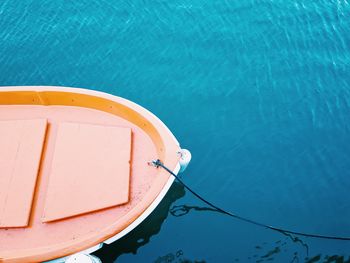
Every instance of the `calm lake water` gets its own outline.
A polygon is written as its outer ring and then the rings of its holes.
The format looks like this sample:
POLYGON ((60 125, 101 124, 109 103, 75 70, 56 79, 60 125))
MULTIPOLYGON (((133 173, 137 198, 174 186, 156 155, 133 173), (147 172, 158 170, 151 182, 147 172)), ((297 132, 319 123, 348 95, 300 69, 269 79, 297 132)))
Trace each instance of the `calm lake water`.
MULTIPOLYGON (((78 0, 74 1, 26 0, 0 0, 0 85, 58 85, 96 89, 127 98, 149 109, 168 125, 183 146, 191 150, 194 158, 182 178, 197 191, 218 205, 241 215, 269 224, 294 230, 320 234, 350 236, 350 3, 346 0, 245 0, 241 1, 185 0, 78 0)), ((176 183, 158 209, 130 235, 96 253, 105 262, 296 262, 350 262, 350 242, 330 241, 291 237, 229 218, 223 215, 201 209, 204 205, 176 183), (169 212, 184 205, 189 207, 188 213, 173 215, 169 212)))

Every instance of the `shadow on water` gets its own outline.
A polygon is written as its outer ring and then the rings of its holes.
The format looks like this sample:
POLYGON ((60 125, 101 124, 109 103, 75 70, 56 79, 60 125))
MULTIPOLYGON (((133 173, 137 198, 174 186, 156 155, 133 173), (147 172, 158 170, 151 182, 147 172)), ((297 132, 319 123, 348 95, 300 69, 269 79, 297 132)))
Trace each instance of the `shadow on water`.
POLYGON ((275 261, 276 262, 302 263, 350 263, 350 257, 341 256, 335 255, 328 255, 322 256, 321 254, 311 257, 305 256, 305 253, 299 250, 298 247, 292 246, 291 242, 296 243, 300 243, 299 245, 305 246, 305 242, 302 242, 294 240, 287 236, 284 240, 279 240, 275 242, 271 243, 265 242, 262 244, 255 246, 255 251, 254 255, 247 258, 238 258, 234 259, 234 262, 253 262, 258 263, 275 261), (278 256, 282 256, 283 260, 278 256))
POLYGON ((179 250, 175 253, 169 253, 166 255, 158 257, 154 262, 155 263, 204 263, 207 261, 201 260, 190 260, 184 257, 183 251, 181 250, 179 250))
POLYGON ((343 256, 334 255, 330 256, 326 256, 322 257, 321 255, 317 255, 311 258, 306 258, 305 261, 307 263, 321 262, 326 263, 350 263, 350 257, 347 257, 347 259, 343 256))
MULTIPOLYGON (((97 256, 101 259, 103 263, 114 262, 121 254, 131 253, 136 254, 138 249, 143 246, 149 242, 151 237, 159 232, 163 223, 167 217, 171 206, 175 201, 179 199, 185 195, 185 191, 182 185, 176 182, 174 182, 167 194, 161 202, 153 212, 138 226, 130 233, 122 238, 113 243, 109 245, 104 245, 103 248, 94 253, 97 256)), ((168 260, 170 260, 172 256, 170 254, 163 257, 157 258, 158 262, 172 262, 168 260), (164 259, 167 261, 162 261, 164 259)), ((175 253, 175 258, 179 258, 183 254, 180 250, 175 253)))
POLYGON ((221 212, 215 209, 207 207, 192 206, 186 205, 176 205, 178 206, 173 206, 170 210, 170 214, 175 217, 178 217, 183 216, 187 214, 192 210, 199 211, 209 211, 214 212, 221 213, 221 212))
MULTIPOLYGON (((336 255, 327 255, 323 256, 320 254, 315 256, 309 257, 309 245, 299 237, 280 231, 278 231, 280 234, 285 236, 285 240, 279 240, 271 244, 267 242, 255 246, 256 253, 254 255, 247 258, 235 258, 233 262, 254 262, 259 263, 272 261, 281 262, 280 260, 275 258, 280 254, 287 254, 288 250, 294 249, 296 251, 288 252, 291 256, 290 263, 297 263, 301 262, 308 263, 313 263, 317 262, 321 263, 350 263, 350 256, 348 257, 336 255), (299 248, 303 248, 301 252, 299 248), (297 245, 297 247, 292 245, 297 245)), ((214 212, 221 213, 221 212, 212 208, 208 207, 191 206, 186 204, 182 205, 178 205, 174 206, 170 209, 170 214, 175 217, 179 217, 187 215, 190 211, 205 212, 214 212)), ((173 262, 171 261, 160 261, 163 262, 173 262)))
MULTIPOLYGON (((204 207, 188 205, 180 205, 172 206, 173 203, 185 195, 185 188, 180 184, 175 181, 167 194, 154 211, 137 227, 129 234, 110 245, 104 245, 102 249, 94 253, 97 256, 105 263, 115 262, 119 256, 128 253, 136 254, 139 248, 149 243, 151 237, 159 233, 162 225, 169 213, 175 217, 181 217, 186 215, 191 212, 211 212, 222 213, 210 207, 204 207)), ((278 232, 286 238, 271 243, 265 242, 254 247, 255 253, 247 258, 233 258, 233 262, 254 262, 259 263, 273 261, 280 262, 278 256, 290 257, 290 260, 285 262, 296 263, 302 262, 309 263, 319 262, 326 263, 350 263, 350 257, 346 258, 344 256, 332 255, 321 256, 321 254, 313 256, 309 256, 309 245, 304 241, 298 237, 282 232, 278 232)), ((190 260, 185 257, 182 250, 178 250, 158 257, 154 262, 157 263, 192 263, 204 263, 204 260, 190 260)))

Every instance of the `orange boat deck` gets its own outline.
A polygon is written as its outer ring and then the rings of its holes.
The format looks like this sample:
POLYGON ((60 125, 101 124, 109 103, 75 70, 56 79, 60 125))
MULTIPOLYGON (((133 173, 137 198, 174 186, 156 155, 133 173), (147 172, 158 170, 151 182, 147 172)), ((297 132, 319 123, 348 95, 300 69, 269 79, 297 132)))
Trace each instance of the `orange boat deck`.
MULTIPOLYGON (((24 152, 19 155, 26 159, 28 163, 17 162, 14 166, 19 167, 16 172, 10 171, 0 178, 1 187, 0 202, 0 261, 13 262, 32 262, 48 260, 71 254, 95 245, 123 230, 131 223, 150 205, 167 181, 169 175, 146 164, 151 160, 158 158, 160 150, 152 137, 139 125, 117 115, 91 108, 65 105, 0 105, 0 138, 0 143, 5 146, 9 131, 19 131, 9 136, 28 143, 24 147, 24 152), (19 124, 26 133, 20 132, 19 124)), ((8 159, 16 159, 16 142, 13 140, 0 150, 0 156, 4 156, 8 159)), ((9 169, 9 160, 0 163, 0 170, 9 169)), ((174 142, 173 151, 179 148, 174 142)))

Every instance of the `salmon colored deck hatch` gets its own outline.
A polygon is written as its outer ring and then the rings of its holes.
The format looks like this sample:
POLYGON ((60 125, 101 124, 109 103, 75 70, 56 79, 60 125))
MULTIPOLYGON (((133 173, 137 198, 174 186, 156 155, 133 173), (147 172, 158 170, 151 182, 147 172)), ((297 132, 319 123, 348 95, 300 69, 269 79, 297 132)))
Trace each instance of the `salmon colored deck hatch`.
POLYGON ((127 203, 129 191, 129 171, 131 143, 131 132, 130 128, 111 127, 83 124, 70 123, 61 123, 58 128, 48 188, 46 196, 42 222, 48 222, 98 210, 122 204, 127 203))
POLYGON ((37 177, 41 154, 46 128, 46 120, 19 120, 17 121, 0 121, 0 128, 0 183, 1 188, 0 195, 0 227, 23 227, 27 226, 31 208, 35 185, 37 177))
POLYGON ((127 100, 103 93, 82 89, 36 86, 34 87, 0 87, 0 262, 42 262, 67 256, 92 247, 120 233, 127 228, 151 206, 171 178, 166 171, 149 166, 148 162, 155 159, 161 159, 173 171, 178 165, 179 157, 177 153, 180 149, 178 143, 172 134, 160 120, 143 108, 127 100))

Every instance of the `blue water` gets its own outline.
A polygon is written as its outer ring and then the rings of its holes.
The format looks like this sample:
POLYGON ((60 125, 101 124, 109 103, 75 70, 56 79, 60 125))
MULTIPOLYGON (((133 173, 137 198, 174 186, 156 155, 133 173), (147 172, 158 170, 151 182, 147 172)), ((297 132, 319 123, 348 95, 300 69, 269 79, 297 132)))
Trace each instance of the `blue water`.
MULTIPOLYGON (((0 85, 55 85, 81 87, 100 90, 130 99, 149 109, 167 124, 183 146, 192 150, 193 160, 182 178, 197 191, 222 207, 250 218, 269 224, 294 230, 321 234, 350 236, 350 46, 350 3, 346 0, 249 0, 245 1, 153 0, 115 1, 101 0, 52 1, 48 0, 0 0, 0 85)), ((183 205, 198 207, 205 206, 176 184, 162 204, 143 225, 121 242, 106 247, 97 254, 106 262, 328 262, 346 262, 350 256, 350 242, 329 241, 306 238, 296 239, 204 210, 192 209, 185 215, 177 217, 170 214, 168 209, 183 205)))

